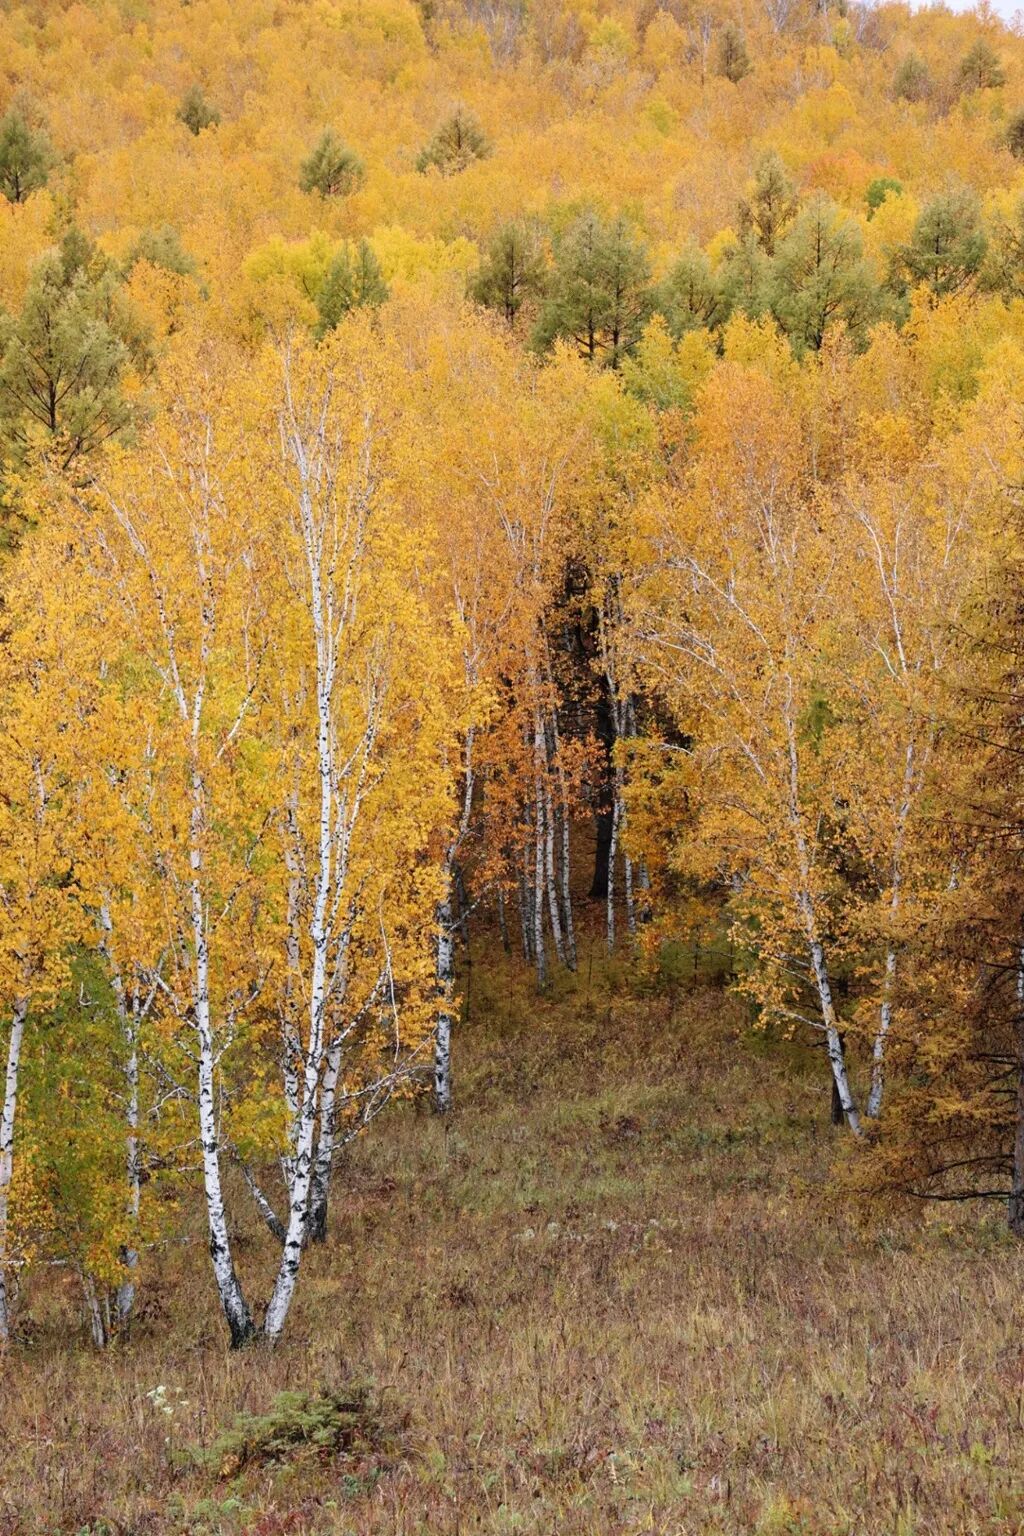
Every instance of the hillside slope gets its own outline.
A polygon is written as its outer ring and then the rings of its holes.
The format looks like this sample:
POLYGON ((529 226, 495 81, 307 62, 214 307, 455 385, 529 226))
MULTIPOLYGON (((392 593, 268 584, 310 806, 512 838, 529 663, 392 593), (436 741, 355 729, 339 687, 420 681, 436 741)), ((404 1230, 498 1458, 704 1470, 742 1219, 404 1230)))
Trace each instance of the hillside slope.
MULTIPOLYGON (((385 1134, 366 1137, 343 1172, 331 1241, 313 1256, 288 1340, 278 1351, 225 1356, 213 1291, 188 1253, 168 1252, 131 1340, 101 1358, 59 1347, 60 1313, 6 1367, 0 1389, 0 1533, 54 1533, 420 1533, 805 1532, 1012 1532, 1024 1517, 1020 1303, 1024 1258, 1006 1245, 999 1226, 909 1215, 868 1237, 830 1208, 823 1180, 834 1149, 820 1062, 750 1036, 737 1007, 718 991, 638 998, 586 978, 559 999, 536 1003, 515 971, 493 971, 473 988, 472 1017, 459 1036, 459 1107, 448 1125, 410 1108, 385 1134), (320 1390, 371 1376, 398 1431, 383 1452, 284 1455, 274 1464, 196 1461, 241 1412, 264 1413, 280 1390, 320 1390)), ((239 1238, 247 1269, 272 1257, 256 1231, 239 1238)))

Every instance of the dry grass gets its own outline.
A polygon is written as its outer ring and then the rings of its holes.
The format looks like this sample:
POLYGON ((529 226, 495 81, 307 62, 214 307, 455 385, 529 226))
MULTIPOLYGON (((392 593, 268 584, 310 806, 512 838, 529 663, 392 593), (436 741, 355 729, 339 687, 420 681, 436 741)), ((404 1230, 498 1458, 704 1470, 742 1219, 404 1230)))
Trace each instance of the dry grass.
MULTIPOLYGON (((718 993, 636 999, 589 987, 538 1004, 502 969, 475 984, 474 1019, 458 1039, 459 1107, 448 1126, 408 1108, 361 1145, 342 1174, 330 1245, 311 1255, 286 1343, 275 1353, 226 1354, 200 1241, 166 1255, 133 1340, 101 1358, 57 1334, 75 1314, 40 1298, 36 1340, 6 1361, 0 1395, 0 1534, 45 1533, 431 1533, 531 1533, 560 1536, 621 1532, 1006 1533, 1024 1530, 1024 1257, 977 1211, 919 1221, 899 1215, 883 1234, 863 1232, 826 1201, 825 1180, 834 1145, 820 1063, 749 1038, 736 1007, 718 993), (247 1466, 232 1482, 183 1453, 213 1443, 239 1411, 261 1413, 281 1389, 329 1388, 368 1375, 412 1422, 399 1455, 247 1466), (176 1409, 159 1413, 145 1395, 159 1383, 176 1409)), ((247 1272, 267 1268, 272 1254, 255 1228, 241 1236, 247 1272)))

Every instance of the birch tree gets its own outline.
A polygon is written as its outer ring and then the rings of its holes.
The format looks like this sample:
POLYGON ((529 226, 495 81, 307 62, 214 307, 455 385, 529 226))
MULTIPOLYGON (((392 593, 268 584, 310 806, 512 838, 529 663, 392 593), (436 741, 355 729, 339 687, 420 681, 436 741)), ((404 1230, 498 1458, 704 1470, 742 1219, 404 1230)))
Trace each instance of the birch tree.
POLYGON ((168 378, 164 417, 135 456, 112 451, 90 495, 74 498, 80 547, 102 604, 110 655, 108 675, 132 694, 136 723, 134 739, 117 738, 118 771, 133 776, 137 791, 123 836, 137 840, 162 891, 166 960, 151 978, 178 1039, 178 1070, 195 1104, 212 1266, 233 1346, 245 1343, 256 1327, 235 1269, 223 1190, 223 1070, 241 1024, 265 983, 269 962, 261 941, 262 897, 252 872, 266 824, 265 788, 246 754, 259 705, 258 686, 269 636, 262 585, 265 555, 257 519, 238 516, 238 483, 245 484, 245 452, 258 402, 237 392, 228 406, 217 352, 202 348, 184 356, 168 378))
POLYGON ((421 528, 413 540, 401 526, 389 474, 399 379, 389 351, 372 346, 370 327, 355 320, 317 351, 291 346, 281 358, 278 481, 282 510, 290 639, 276 694, 289 796, 279 815, 289 887, 287 923, 288 996, 297 1007, 285 1008, 282 1066, 288 1117, 288 1208, 281 1265, 264 1325, 269 1338, 278 1335, 287 1313, 307 1235, 323 1236, 332 1171, 339 1146, 368 1124, 421 1064, 430 1026, 429 956, 415 957, 420 934, 432 926, 433 907, 447 871, 424 857, 446 833, 451 812, 449 746, 458 726, 442 706, 451 686, 446 640, 415 586, 414 564, 429 554, 421 528))
POLYGON ((877 436, 862 445, 872 465, 851 469, 838 489, 851 643, 840 663, 849 748, 844 760, 845 828, 870 874, 873 891, 864 914, 869 928, 862 937, 871 948, 874 926, 881 950, 877 983, 869 996, 876 1020, 871 1031, 871 1075, 865 1110, 873 1120, 881 1113, 888 1042, 893 1027, 902 937, 954 877, 951 862, 935 862, 933 839, 919 826, 923 808, 943 767, 948 688, 957 670, 954 653, 958 619, 970 589, 977 558, 968 498, 945 487, 921 456, 931 445, 904 438, 903 451, 877 455, 877 436))
POLYGON ((828 655, 837 604, 837 551, 826 505, 816 492, 796 373, 773 342, 766 342, 760 367, 726 362, 708 382, 696 415, 693 467, 680 494, 657 493, 650 512, 651 570, 637 585, 634 651, 637 664, 678 728, 693 740, 678 774, 692 817, 672 856, 681 867, 732 892, 738 932, 759 956, 746 984, 767 1012, 821 1036, 845 1123, 859 1134, 861 1117, 851 1087, 834 987, 834 953, 843 936, 841 888, 829 835, 835 821, 833 744, 827 728, 828 655))

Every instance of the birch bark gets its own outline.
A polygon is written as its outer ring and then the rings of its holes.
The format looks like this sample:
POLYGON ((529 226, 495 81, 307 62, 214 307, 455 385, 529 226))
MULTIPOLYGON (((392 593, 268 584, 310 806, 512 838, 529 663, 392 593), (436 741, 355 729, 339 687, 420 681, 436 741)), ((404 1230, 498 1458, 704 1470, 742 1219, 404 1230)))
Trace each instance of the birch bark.
POLYGON ((13 1160, 21 1055, 28 1009, 28 999, 19 997, 13 1006, 6 1060, 3 1106, 0 1112, 0 1342, 8 1341, 10 1334, 11 1310, 8 1242, 10 1189, 13 1175, 13 1160))

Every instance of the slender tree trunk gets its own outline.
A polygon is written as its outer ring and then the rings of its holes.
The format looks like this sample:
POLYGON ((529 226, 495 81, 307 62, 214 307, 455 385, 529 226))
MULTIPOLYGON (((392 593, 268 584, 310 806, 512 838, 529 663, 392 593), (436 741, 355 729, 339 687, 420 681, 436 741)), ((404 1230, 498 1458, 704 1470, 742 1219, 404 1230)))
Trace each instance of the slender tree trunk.
POLYGON ((627 852, 624 856, 624 882, 625 906, 628 932, 634 939, 636 935, 636 909, 634 891, 633 862, 627 852))
POLYGON ((1019 952, 1016 979, 1016 1007, 1015 1030, 1017 1061, 1015 1112, 1015 1129, 1013 1151, 1013 1177, 1012 1188, 1008 1203, 1008 1222, 1011 1232, 1019 1238, 1024 1238, 1024 946, 1019 952))
POLYGON ((3 1104, 0 1113, 0 1343, 5 1342, 10 1334, 10 1307, 8 1237, 10 1188, 13 1174, 13 1154, 21 1053, 28 1010, 28 998, 20 998, 14 1003, 7 1053, 3 1104))
MULTIPOLYGON (((458 854, 465 842, 471 824, 475 779, 474 761, 475 731, 471 727, 467 732, 463 756, 462 803, 458 825, 446 856, 444 876, 445 896, 438 908, 435 971, 438 1006, 434 1045, 434 1104, 438 1113, 446 1115, 452 1106, 451 1042, 454 1022, 455 973, 453 897, 458 897, 460 932, 467 956, 467 974, 471 976, 471 960, 469 948, 468 904, 458 854)), ((499 889, 499 911, 506 950, 508 946, 502 895, 499 889)), ((467 683, 475 681, 474 673, 467 663, 467 683)))
POLYGON ((535 772, 534 827, 534 863, 532 887, 533 949, 538 986, 542 988, 546 985, 548 977, 544 929, 544 855, 545 849, 543 801, 539 773, 535 772))
POLYGON ((796 903, 803 924, 825 1037, 835 1094, 847 1125, 855 1135, 860 1135, 860 1122, 848 1078, 843 1040, 841 1035, 823 946, 821 942, 811 883, 811 861, 801 819, 796 727, 788 709, 784 716, 787 737, 789 768, 789 820, 798 867, 800 884, 796 894, 796 903))
POLYGON ((497 892, 497 913, 503 952, 509 955, 511 948, 508 926, 506 898, 503 886, 499 885, 497 892))
MULTIPOLYGON (((280 1159, 286 1187, 290 1193, 294 1172, 294 1160, 300 1109, 300 1066, 302 1051, 296 1021, 296 1001, 300 969, 300 944, 299 933, 301 886, 301 862, 297 807, 297 795, 294 791, 287 802, 285 817, 287 835, 284 842, 284 856, 288 877, 286 902, 285 969, 283 996, 280 1008, 282 1081, 288 1117, 288 1151, 280 1159)), ((283 1241, 283 1229, 279 1240, 283 1241)))
POLYGON ((846 1123, 854 1134, 860 1134, 860 1123, 848 1078, 843 1040, 839 1028, 822 945, 815 937, 809 943, 812 971, 815 981, 825 1031, 827 1051, 836 1095, 846 1123))
POLYGON ((109 1343, 110 1333, 109 1310, 103 1306, 97 1288, 95 1278, 92 1274, 81 1271, 80 1276, 90 1327, 90 1333, 93 1344, 97 1349, 105 1349, 109 1343))
POLYGON ((893 1016, 892 992, 896 969, 896 951, 891 943, 887 949, 883 981, 883 990, 878 1026, 873 1044, 871 1081, 866 1107, 866 1118, 875 1119, 880 1115, 884 1086, 884 1063, 886 1047, 893 1016))
POLYGON ((193 1004, 197 1047, 199 1123, 209 1235, 209 1249, 220 1300, 229 1329, 232 1348, 239 1348, 250 1340, 256 1330, 234 1267, 224 1203, 220 1161, 220 1140, 215 1097, 215 1055, 210 1009, 209 962, 205 907, 201 886, 202 871, 203 787, 197 769, 193 771, 190 857, 191 879, 191 918, 193 953, 193 1004))
POLYGON ((312 957, 309 990, 309 1034, 305 1051, 300 1114, 285 1239, 275 1284, 264 1318, 264 1333, 271 1342, 280 1337, 293 1298, 306 1239, 314 1168, 314 1137, 319 1103, 321 1131, 333 1132, 333 1098, 326 1119, 320 1088, 321 1069, 324 1065, 329 976, 330 903, 333 880, 334 828, 333 738, 331 714, 333 674, 330 627, 325 623, 319 566, 310 555, 312 609, 317 651, 317 763, 320 797, 315 897, 310 923, 312 957))
POLYGON ((523 956, 528 965, 533 962, 533 917, 530 896, 530 887, 527 871, 530 850, 526 847, 523 852, 522 865, 518 872, 518 900, 523 956))
POLYGON ((562 929, 559 894, 556 878, 555 861, 555 834, 553 805, 549 786, 545 780, 544 793, 545 833, 545 882, 553 942, 558 959, 562 965, 568 964, 562 929))
POLYGON ((613 812, 612 805, 600 805, 594 814, 595 832, 595 845, 594 872, 589 894, 592 900, 606 902, 610 877, 610 861, 613 830, 613 812))
MULTIPOLYGON (((263 1330, 268 1340, 276 1341, 282 1332, 294 1294, 306 1240, 314 1167, 314 1138, 317 1116, 319 1073, 322 1055, 315 1043, 307 1052, 292 1188, 289 1193, 289 1208, 282 1254, 274 1286, 264 1319, 263 1330)), ((313 981, 310 1007, 314 1020, 311 1027, 322 1040, 325 977, 326 942, 319 947, 314 943, 313 981)))
MULTIPOLYGON (((880 1114, 884 1089, 884 1059, 893 1017, 893 994, 897 965, 897 955, 894 941, 891 936, 886 955, 879 1023, 873 1046, 872 1075, 866 1110, 867 1118, 877 1118, 880 1114)), ((916 743, 911 739, 906 750, 901 802, 893 840, 891 863, 890 935, 895 924, 901 901, 903 869, 902 856, 907 824, 911 809, 917 765, 916 743)), ((926 748, 924 754, 925 763, 930 755, 926 748)))
POLYGON ((284 1226, 257 1180, 249 1164, 239 1157, 239 1165, 247 1187, 251 1194, 258 1211, 268 1229, 278 1242, 283 1243, 286 1235, 284 1226))
POLYGON ((599 675, 600 689, 595 712, 595 734, 602 750, 599 756, 600 778, 594 815, 595 835, 594 869, 589 894, 591 900, 606 901, 610 872, 610 857, 613 826, 613 767, 612 756, 615 740, 615 730, 611 687, 605 669, 599 675))
POLYGON ((576 938, 571 886, 571 858, 569 817, 563 808, 560 818, 559 833, 560 857, 559 862, 559 877, 567 962, 569 969, 575 973, 578 966, 578 951, 576 938))
POLYGON ((445 1115, 450 1111, 452 1099, 451 1080, 451 1039, 453 1019, 454 971, 454 945, 453 941, 451 901, 450 896, 439 904, 437 919, 437 950, 436 973, 439 1002, 436 1027, 434 1062, 434 1104, 438 1113, 445 1115))
POLYGON ((570 808, 568 790, 562 757, 557 712, 552 709, 550 723, 550 734, 546 733, 545 738, 549 767, 554 766, 559 790, 559 807, 554 819, 558 857, 558 887, 562 921, 565 961, 568 968, 575 973, 578 962, 571 889, 570 808))
POLYGON ((336 1139, 337 1086, 340 1078, 342 1046, 340 1041, 335 1041, 327 1051, 320 1096, 320 1119, 309 1202, 306 1236, 308 1241, 321 1243, 326 1241, 328 1229, 330 1196, 336 1139))
MULTIPOLYGON (((143 1008, 137 984, 132 988, 130 1001, 122 972, 114 960, 111 944, 112 924, 109 906, 105 901, 100 910, 101 948, 108 963, 124 1051, 122 1067, 125 1084, 125 1169, 128 1192, 126 1201, 133 1234, 137 1233, 141 1207, 141 1170, 139 1132, 139 1046, 143 1008)), ((121 1261, 127 1273, 116 1289, 114 1315, 118 1324, 123 1325, 129 1321, 134 1306, 136 1291, 135 1275, 138 1264, 138 1249, 130 1243, 121 1250, 121 1261)))
MULTIPOLYGON (((128 1207, 132 1233, 137 1235, 141 1208, 141 1168, 139 1134, 139 1045, 140 1011, 139 1000, 136 993, 130 1011, 122 1008, 122 1021, 126 1054, 124 1068, 126 1103, 125 1169, 128 1188, 128 1207)), ((124 1248, 121 1255, 126 1274, 117 1288, 115 1303, 115 1313, 118 1324, 125 1325, 129 1320, 135 1304, 138 1251, 133 1242, 124 1248)))
POLYGON ((621 805, 616 789, 613 793, 612 824, 609 851, 608 876, 606 908, 606 941, 609 954, 614 951, 616 935, 615 912, 615 869, 618 847, 621 813, 621 805))

